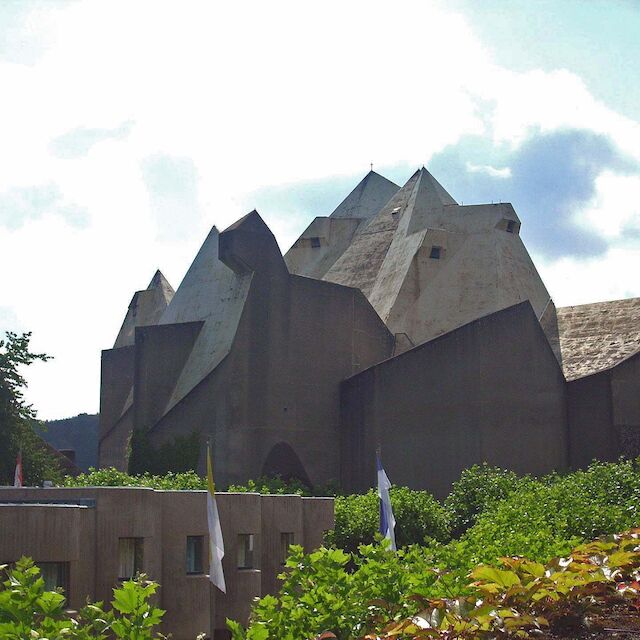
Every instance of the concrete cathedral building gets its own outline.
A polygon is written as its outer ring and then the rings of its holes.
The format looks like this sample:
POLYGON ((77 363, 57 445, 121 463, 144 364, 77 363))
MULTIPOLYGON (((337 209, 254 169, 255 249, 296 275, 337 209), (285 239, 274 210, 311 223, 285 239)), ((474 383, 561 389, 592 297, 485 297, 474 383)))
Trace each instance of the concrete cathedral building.
POLYGON ((209 436, 214 440, 216 476, 221 486, 266 474, 296 477, 313 486, 337 480, 346 490, 362 490, 374 485, 374 450, 380 444, 387 472, 394 482, 444 495, 463 468, 483 461, 535 474, 585 465, 593 458, 608 459, 640 452, 640 298, 557 309, 520 238, 521 222, 510 203, 461 206, 424 167, 401 188, 372 170, 329 216, 315 218, 284 257, 266 224, 255 210, 221 233, 213 227, 176 292, 158 271, 146 290, 135 293, 113 348, 102 352, 99 465, 126 469, 132 459, 163 451, 165 462, 188 441, 195 443, 179 460, 203 472, 203 446, 209 436))

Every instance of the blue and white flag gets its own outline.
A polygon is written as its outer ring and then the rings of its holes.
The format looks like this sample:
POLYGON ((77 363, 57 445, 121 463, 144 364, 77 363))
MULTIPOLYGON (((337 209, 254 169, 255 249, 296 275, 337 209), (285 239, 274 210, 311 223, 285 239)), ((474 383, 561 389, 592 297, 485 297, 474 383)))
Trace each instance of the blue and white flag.
POLYGON ((380 506, 380 533, 390 541, 390 547, 393 551, 397 551, 395 537, 395 520, 392 509, 389 491, 391 484, 382 466, 380 457, 377 453, 376 458, 378 489, 378 493, 380 506))

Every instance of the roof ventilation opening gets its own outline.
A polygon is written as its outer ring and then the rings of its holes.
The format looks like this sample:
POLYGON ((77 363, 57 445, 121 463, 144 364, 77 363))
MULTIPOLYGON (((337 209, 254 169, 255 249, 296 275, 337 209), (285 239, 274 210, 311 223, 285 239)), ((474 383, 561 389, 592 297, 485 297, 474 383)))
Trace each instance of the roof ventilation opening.
POLYGON ((320 239, 319 237, 311 237, 310 240, 310 244, 312 248, 318 248, 321 246, 320 239))
POLYGON ((432 259, 440 259, 442 254, 442 247, 438 246, 432 246, 431 249, 429 257, 432 259))
POLYGON ((496 223, 494 228, 501 231, 518 235, 520 230, 520 221, 516 220, 504 217, 506 218, 502 218, 496 223))

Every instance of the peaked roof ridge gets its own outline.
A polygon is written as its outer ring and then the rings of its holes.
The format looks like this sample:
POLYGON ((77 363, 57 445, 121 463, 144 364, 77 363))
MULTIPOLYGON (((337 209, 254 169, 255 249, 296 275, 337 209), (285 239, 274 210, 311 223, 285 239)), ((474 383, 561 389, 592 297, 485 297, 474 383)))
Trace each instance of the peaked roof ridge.
POLYGON ((419 170, 422 178, 426 178, 441 201, 443 205, 458 205, 458 203, 446 190, 442 185, 428 170, 423 164, 421 169, 419 170))
POLYGON ((424 166, 418 170, 418 178, 411 197, 407 205, 407 213, 410 217, 407 227, 407 235, 428 227, 430 222, 436 222, 435 217, 442 212, 445 206, 453 205, 458 206, 458 204, 453 198, 424 166))
POLYGON ((371 169, 329 216, 330 218, 370 218, 378 213, 400 188, 400 186, 389 180, 371 169))
POLYGON ((161 291, 165 297, 170 299, 174 294, 175 292, 172 286, 164 275, 159 268, 157 269, 146 290, 152 290, 156 289, 161 291))
POLYGON ((381 225, 387 228, 390 224, 394 229, 397 228, 399 221, 409 205, 411 198, 413 192, 419 179, 419 170, 412 174, 412 175, 407 181, 393 196, 375 216, 368 221, 362 232, 366 233, 374 231, 381 225))
POLYGON ((170 303, 160 319, 159 324, 166 324, 202 320, 202 314, 206 314, 207 306, 206 299, 197 292, 203 284, 210 281, 218 268, 218 260, 219 232, 217 227, 213 225, 184 276, 170 303))
POLYGON ((267 232, 271 235, 271 231, 256 209, 252 210, 224 229, 223 233, 230 231, 241 229, 245 231, 261 233, 267 232))

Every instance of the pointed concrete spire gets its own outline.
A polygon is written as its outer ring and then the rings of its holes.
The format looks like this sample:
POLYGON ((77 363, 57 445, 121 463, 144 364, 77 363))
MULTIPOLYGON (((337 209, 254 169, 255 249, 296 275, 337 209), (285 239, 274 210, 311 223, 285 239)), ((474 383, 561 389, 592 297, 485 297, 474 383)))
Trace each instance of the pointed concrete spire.
POLYGON ((218 258, 219 231, 213 226, 200 248, 177 290, 170 304, 160 320, 160 324, 167 324, 181 322, 200 321, 209 315, 211 302, 206 293, 212 282, 219 279, 219 273, 228 271, 218 258))
POLYGON ((371 170, 333 212, 329 217, 336 218, 370 218, 378 213, 386 203, 390 200, 400 187, 391 181, 372 170, 371 170))
POLYGON ((416 183, 420 176, 417 170, 403 187, 397 191, 376 215, 362 223, 354 237, 349 247, 327 272, 323 279, 339 284, 359 288, 367 296, 371 293, 380 268, 392 241, 400 220, 413 194, 416 183))
POLYGON ((160 270, 158 269, 155 273, 146 290, 158 290, 164 298, 168 306, 171 301, 175 293, 174 289, 160 270))
POLYGON ((407 213, 410 217, 407 226, 407 233, 410 234, 419 230, 423 230, 429 226, 429 218, 436 214, 440 214, 445 206, 455 205, 459 204, 452 197, 432 175, 424 166, 418 171, 418 178, 412 196, 408 202, 407 213))
POLYGON ((174 296, 174 291, 170 284, 161 272, 157 270, 147 288, 135 293, 129 305, 128 310, 119 333, 114 344, 114 349, 133 345, 135 340, 135 327, 156 325, 174 296))
POLYGON ((455 200, 424 166, 419 171, 420 174, 421 188, 427 189, 431 197, 435 198, 443 205, 455 205, 459 204, 455 200))

